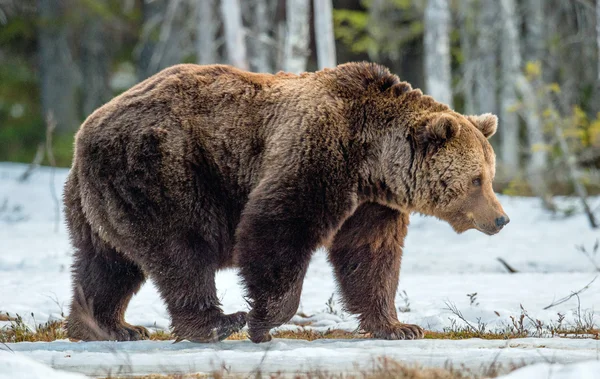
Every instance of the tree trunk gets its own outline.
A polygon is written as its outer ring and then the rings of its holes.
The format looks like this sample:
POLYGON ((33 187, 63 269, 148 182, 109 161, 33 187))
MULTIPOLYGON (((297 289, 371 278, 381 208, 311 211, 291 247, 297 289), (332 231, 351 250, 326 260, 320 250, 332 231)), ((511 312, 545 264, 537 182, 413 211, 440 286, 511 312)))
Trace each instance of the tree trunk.
POLYGON ((245 70, 249 69, 244 29, 242 19, 240 4, 239 0, 221 0, 221 13, 224 29, 226 49, 229 63, 241 69, 245 70))
POLYGON ((38 9, 40 20, 40 24, 38 32, 39 42, 39 65, 41 81, 40 85, 42 109, 44 113, 44 120, 51 114, 57 125, 57 131, 63 132, 68 131, 74 131, 79 125, 76 108, 76 67, 72 59, 68 41, 68 29, 60 19, 65 16, 65 9, 67 5, 64 0, 38 0, 38 9))
POLYGON ((596 0, 596 31, 597 37, 596 35, 597 41, 597 46, 598 52, 597 50, 598 58, 598 79, 600 82, 600 0, 596 0))
POLYGON ((84 89, 82 92, 83 102, 83 112, 86 117, 111 98, 111 92, 109 84, 111 58, 112 54, 106 33, 107 25, 103 23, 102 17, 90 9, 86 9, 84 19, 84 23, 81 38, 80 60, 84 89))
POLYGON ((313 0, 313 10, 315 21, 315 33, 317 52, 318 67, 320 70, 327 67, 331 68, 336 66, 336 53, 335 40, 333 26, 332 5, 331 0, 313 0))
POLYGON ((461 0, 459 3, 459 26, 460 42, 463 59, 461 66, 462 70, 462 80, 461 87, 464 98, 464 113, 469 114, 475 114, 475 109, 473 87, 474 86, 473 79, 474 73, 476 68, 474 60, 472 47, 474 40, 473 36, 474 32, 474 16, 473 12, 474 6, 473 0, 461 0))
POLYGON ((524 48, 523 52, 526 62, 541 62, 543 57, 544 51, 545 40, 544 31, 544 0, 526 0, 524 12, 527 16, 525 20, 525 28, 526 34, 524 48))
POLYGON ((424 18, 425 39, 424 43, 425 55, 426 83, 426 89, 429 94, 437 100, 452 107, 451 72, 449 31, 450 33, 450 14, 449 5, 446 0, 429 0, 426 7, 424 18))
POLYGON ((309 54, 308 48, 309 42, 309 0, 286 0, 286 17, 287 23, 286 38, 284 52, 284 70, 293 73, 300 73, 306 71, 307 58, 309 54))
MULTIPOLYGON (((499 11, 497 1, 493 0, 480 1, 480 10, 477 20, 477 29, 479 33, 477 43, 477 58, 478 66, 475 73, 475 85, 476 113, 482 113, 488 112, 497 113, 497 62, 498 58, 497 49, 498 25, 497 20, 499 11)), ((498 132, 502 133, 501 128, 498 132)))
POLYGON ((172 65, 180 63, 183 57, 178 31, 180 22, 177 16, 183 14, 182 0, 171 0, 167 2, 166 11, 161 23, 158 42, 153 50, 149 66, 152 74, 172 65))
POLYGON ((541 198, 546 209, 555 210, 556 206, 552 202, 551 195, 547 187, 544 175, 547 169, 548 153, 544 136, 543 125, 540 116, 541 113, 539 101, 532 86, 521 72, 513 79, 521 96, 523 105, 522 111, 526 124, 528 143, 530 155, 527 166, 527 180, 534 194, 541 198))
POLYGON ((515 0, 500 0, 501 13, 501 17, 503 28, 501 43, 501 62, 502 80, 500 106, 500 121, 503 127, 501 151, 502 163, 504 171, 507 175, 507 179, 511 179, 519 171, 519 119, 516 111, 516 107, 518 102, 515 84, 515 78, 520 75, 521 67, 520 38, 516 21, 515 0))
POLYGON ((136 65, 138 81, 141 81, 156 73, 151 66, 151 60, 157 43, 152 37, 160 25, 162 18, 166 11, 166 0, 160 0, 150 1, 148 0, 141 0, 142 26, 142 32, 140 44, 136 55, 137 61, 137 65, 136 65))
POLYGON ((384 38, 384 34, 383 29, 385 24, 382 20, 385 13, 384 5, 385 0, 373 0, 368 10, 369 13, 367 27, 367 33, 374 42, 373 44, 369 44, 366 48, 369 59, 373 61, 380 61, 380 49, 383 44, 384 38))
POLYGON ((197 20, 196 37, 196 60, 198 64, 214 64, 219 62, 216 43, 217 33, 219 26, 219 22, 216 13, 215 4, 214 0, 203 0, 196 3, 197 20))
POLYGON ((271 36, 271 31, 275 29, 275 2, 272 0, 255 0, 252 2, 245 2, 246 8, 244 11, 250 15, 251 23, 251 32, 247 39, 249 51, 249 63, 252 71, 257 72, 273 72, 274 68, 275 54, 274 56, 276 42, 271 36))

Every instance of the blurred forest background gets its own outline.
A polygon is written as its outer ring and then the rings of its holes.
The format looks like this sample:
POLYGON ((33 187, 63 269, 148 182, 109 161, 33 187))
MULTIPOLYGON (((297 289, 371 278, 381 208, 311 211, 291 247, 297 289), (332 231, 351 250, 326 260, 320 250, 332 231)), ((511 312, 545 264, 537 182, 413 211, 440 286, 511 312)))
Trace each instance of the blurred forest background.
POLYGON ((383 64, 414 86, 467 114, 493 112, 500 117, 499 133, 492 139, 498 158, 497 189, 507 194, 538 195, 552 209, 552 195, 575 193, 583 198, 589 193, 600 193, 600 0, 218 0, 0 0, 0 161, 16 161, 69 166, 74 132, 89 113, 116 95, 167 66, 182 62, 225 63, 260 72, 316 70, 349 61, 366 60, 383 64))

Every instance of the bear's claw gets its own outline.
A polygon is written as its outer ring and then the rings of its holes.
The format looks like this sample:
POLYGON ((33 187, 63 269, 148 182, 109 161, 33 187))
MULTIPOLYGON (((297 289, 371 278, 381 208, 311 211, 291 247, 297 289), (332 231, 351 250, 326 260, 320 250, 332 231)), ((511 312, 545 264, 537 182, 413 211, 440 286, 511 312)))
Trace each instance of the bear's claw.
MULTIPOLYGON (((247 313, 245 312, 237 312, 237 313, 225 315, 220 315, 216 326, 213 326, 208 332, 202 331, 195 331, 193 336, 187 336, 184 333, 177 338, 176 342, 186 339, 192 342, 201 343, 219 342, 227 338, 232 334, 238 332, 246 325, 247 313)), ((175 334, 181 334, 180 332, 175 334)))
POLYGON ((373 338, 379 339, 394 340, 405 340, 422 339, 424 336, 424 330, 420 326, 411 324, 405 324, 399 323, 391 327, 371 333, 373 338))
POLYGON ((67 323, 67 334, 70 340, 77 341, 96 341, 100 340, 113 341, 132 341, 145 340, 150 338, 150 334, 146 328, 142 326, 137 326, 126 323, 121 323, 109 326, 100 326, 96 324, 78 324, 72 321, 67 323))
POLYGON ((250 340, 255 343, 259 343, 268 342, 272 340, 272 338, 271 334, 267 331, 266 333, 259 333, 258 335, 255 333, 250 333, 250 340))

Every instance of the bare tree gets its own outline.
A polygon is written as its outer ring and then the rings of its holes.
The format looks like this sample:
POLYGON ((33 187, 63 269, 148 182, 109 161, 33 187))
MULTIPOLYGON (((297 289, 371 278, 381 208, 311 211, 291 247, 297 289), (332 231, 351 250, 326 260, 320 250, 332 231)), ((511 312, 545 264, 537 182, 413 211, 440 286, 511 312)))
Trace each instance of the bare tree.
POLYGON ((309 54, 308 48, 309 38, 309 18, 310 4, 308 0, 286 0, 286 14, 287 24, 284 54, 284 71, 295 73, 300 73, 306 71, 307 58, 309 54))
POLYGON ((335 40, 333 28, 332 3, 331 0, 313 0, 313 9, 315 21, 315 37, 316 41, 318 66, 320 70, 327 67, 336 67, 336 55, 335 40))
POLYGON ((153 1, 141 0, 141 5, 142 27, 140 41, 134 52, 136 59, 136 65, 137 77, 139 81, 146 79, 154 73, 149 66, 155 45, 154 41, 150 37, 159 26, 161 17, 165 13, 166 3, 163 1, 153 1))
POLYGON ((596 0, 596 31, 597 37, 596 35, 597 40, 598 58, 598 79, 600 82, 600 0, 596 0))
POLYGON ((524 49, 523 51, 526 62, 541 62, 544 51, 544 8, 544 0, 526 0, 524 3, 524 12, 527 16, 525 24, 525 32, 524 49))
POLYGON ((151 56, 149 66, 150 70, 154 73, 170 66, 181 62, 184 56, 184 52, 181 43, 181 31, 186 29, 180 26, 186 16, 185 7, 189 4, 181 2, 183 0, 171 0, 167 2, 166 11, 160 25, 159 37, 151 56))
POLYGON ((194 47, 184 43, 184 35, 192 29, 184 24, 188 21, 196 21, 193 17, 188 16, 188 9, 189 3, 181 0, 142 0, 142 9, 143 27, 140 42, 136 48, 138 79, 142 80, 167 67, 181 62, 186 55, 194 52, 194 47), (153 37, 157 34, 158 38, 153 37))
POLYGON ((216 39, 217 37, 217 32, 220 23, 216 13, 215 2, 214 0, 203 0, 196 2, 197 23, 196 34, 196 60, 198 64, 211 64, 218 63, 218 56, 216 39))
POLYGON ((474 0, 460 0, 458 13, 459 19, 458 27, 459 29, 461 50, 463 58, 461 66, 462 70, 462 76, 461 89, 464 96, 464 112, 468 114, 475 114, 473 86, 473 78, 476 67, 472 49, 474 29, 474 0))
MULTIPOLYGON (((85 77, 85 89, 82 93, 83 101, 83 112, 85 116, 89 115, 97 108, 109 100, 111 96, 111 92, 109 84, 110 68, 112 52, 109 43, 105 25, 106 20, 91 8, 84 10, 84 23, 80 43, 80 65, 83 79, 85 77)), ((98 0, 97 5, 106 6, 106 0, 98 0)))
POLYGON ((425 10, 424 21, 425 37, 424 44, 425 54, 426 88, 427 92, 437 100, 444 103, 452 107, 451 75, 450 58, 450 42, 449 38, 450 26, 450 13, 448 1, 444 0, 429 0, 425 10))
MULTIPOLYGON (((497 113, 497 58, 498 60, 497 47, 498 35, 497 31, 499 26, 497 22, 499 10, 497 1, 492 1, 489 0, 480 2, 480 8, 477 20, 478 37, 476 45, 476 59, 478 66, 475 72, 475 95, 476 113, 483 113, 488 112, 497 113)), ((500 134, 503 131, 499 129, 500 134)))
POLYGON ((544 177, 547 168, 548 160, 548 153, 544 136, 543 123, 540 117, 541 113, 540 107, 540 103, 531 84, 523 74, 519 73, 515 80, 517 88, 522 99, 522 115, 526 123, 527 137, 530 156, 527 165, 527 180, 533 193, 540 198, 547 209, 556 210, 556 206, 553 202, 544 177))
POLYGON ((244 29, 242 20, 240 4, 240 0, 221 0, 221 12, 224 28, 226 49, 229 63, 241 69, 247 70, 249 69, 244 29))
POLYGON ((276 41, 272 38, 271 33, 274 29, 275 22, 275 12, 277 4, 277 0, 255 0, 251 2, 247 1, 243 3, 245 6, 244 13, 249 15, 250 32, 247 39, 249 54, 249 63, 252 71, 259 72, 273 72, 275 59, 276 47, 276 41))
POLYGON ((75 104, 76 84, 77 76, 68 41, 68 30, 66 25, 58 20, 64 17, 67 4, 64 0, 38 0, 38 9, 40 20, 40 26, 38 31, 39 43, 39 65, 41 76, 40 84, 42 108, 45 115, 53 114, 58 131, 67 131, 74 130, 78 125, 78 119, 75 104))
POLYGON ((502 161, 505 172, 509 178, 517 173, 519 168, 519 119, 516 112, 517 98, 517 91, 514 79, 521 74, 521 65, 520 38, 516 20, 515 0, 500 0, 501 14, 503 37, 501 40, 501 66, 502 82, 500 98, 500 120, 503 126, 501 153, 502 161))

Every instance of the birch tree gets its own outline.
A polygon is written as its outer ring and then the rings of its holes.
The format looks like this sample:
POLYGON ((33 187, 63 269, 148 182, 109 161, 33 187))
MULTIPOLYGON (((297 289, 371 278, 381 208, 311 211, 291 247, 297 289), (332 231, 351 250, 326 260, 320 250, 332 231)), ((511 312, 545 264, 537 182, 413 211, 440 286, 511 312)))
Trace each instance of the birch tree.
POLYGON ((318 66, 320 70, 327 67, 332 68, 336 66, 336 55, 335 40, 333 28, 332 3, 331 0, 313 0, 313 6, 315 22, 315 34, 317 53, 318 66))
POLYGON ((428 93, 437 100, 452 107, 451 75, 450 58, 450 44, 449 40, 450 16, 449 3, 445 0, 429 0, 426 7, 424 18, 425 39, 424 43, 425 55, 426 88, 428 93))
POLYGON ((241 69, 245 70, 249 69, 245 36, 242 19, 240 4, 240 0, 221 0, 221 14, 224 26, 225 42, 229 63, 241 69))
POLYGON ((309 53, 308 49, 309 35, 309 18, 310 4, 308 0, 286 0, 286 18, 287 22, 285 46, 284 49, 284 70, 293 73, 300 73, 306 71, 307 58, 309 53))
POLYGON ((75 107, 76 83, 76 77, 73 69, 74 65, 68 41, 68 30, 66 25, 59 20, 65 16, 66 4, 64 0, 38 0, 38 10, 41 23, 38 32, 39 64, 41 76, 40 86, 42 107, 44 114, 44 118, 51 116, 55 121, 57 126, 57 131, 67 131, 74 130, 79 124, 75 107))
POLYGON ((600 82, 600 0, 596 0, 596 32, 597 46, 598 52, 597 50, 598 58, 598 79, 600 82))
POLYGON ((526 33, 524 41, 524 57, 527 62, 539 62, 542 60, 544 49, 544 17, 543 12, 544 0, 526 0, 524 3, 524 13, 527 15, 525 25, 525 29, 526 33))
POLYGON ((276 44, 275 40, 271 37, 271 31, 274 30, 276 1, 272 0, 255 0, 253 1, 248 1, 244 3, 245 7, 244 12, 249 15, 250 21, 250 34, 247 39, 248 45, 250 69, 255 72, 274 72, 275 50, 274 45, 276 44))
POLYGON ((500 0, 501 14, 503 37, 501 40, 501 62, 502 80, 500 104, 500 120, 503 126, 502 140, 501 145, 501 155, 506 174, 508 174, 508 178, 518 172, 519 166, 519 119, 517 113, 515 112, 517 103, 517 90, 515 84, 515 80, 521 73, 521 64, 520 39, 516 21, 515 0, 500 0))
POLYGON ((461 66, 462 72, 462 78, 461 89, 464 96, 465 107, 465 114, 475 114, 473 86, 473 77, 475 69, 475 60, 473 56, 473 51, 472 46, 473 42, 474 20, 473 13, 474 5, 473 0, 461 0, 459 3, 459 29, 461 50, 463 58, 461 66))
POLYGON ((182 49, 180 37, 182 28, 178 27, 182 22, 185 17, 187 3, 183 3, 182 0, 145 0, 141 1, 143 26, 139 45, 136 49, 137 61, 138 79, 143 80, 163 69, 174 64, 180 63, 184 55, 182 49), (153 37, 157 34, 158 38, 153 37))
POLYGON ((152 74, 156 73, 165 68, 181 62, 184 56, 183 48, 181 44, 181 32, 186 27, 180 27, 185 17, 187 4, 180 0, 171 0, 166 2, 166 10, 164 15, 160 15, 161 18, 158 41, 153 49, 149 64, 149 69, 152 74))
POLYGON ((216 43, 217 31, 220 25, 215 6, 214 0, 203 0, 196 3, 197 22, 196 35, 196 60, 198 64, 211 64, 218 63, 218 56, 216 43))
MULTIPOLYGON (((111 95, 109 83, 111 58, 112 54, 104 25, 105 21, 101 15, 87 8, 84 12, 84 24, 81 37, 80 46, 80 60, 81 74, 85 81, 85 89, 82 93, 83 101, 83 112, 84 116, 91 114, 94 110, 110 99, 111 95)), ((107 5, 105 0, 98 0, 97 4, 103 7, 107 5)))
POLYGON ((522 112, 527 128, 527 137, 530 155, 527 166, 527 180, 534 194, 542 199, 546 208, 551 209, 555 209, 549 194, 544 177, 544 173, 547 167, 548 152, 545 148, 543 125, 540 115, 541 114, 540 105, 534 90, 529 82, 522 73, 514 79, 522 100, 522 112))
MULTIPOLYGON (((497 58, 498 60, 497 47, 498 35, 497 31, 498 27, 497 20, 499 11, 497 1, 493 0, 480 1, 480 8, 476 26, 478 30, 478 37, 476 45, 476 60, 478 63, 475 73, 475 95, 476 113, 483 113, 488 112, 497 113, 497 58)), ((499 129, 499 133, 502 133, 502 129, 499 129)))

